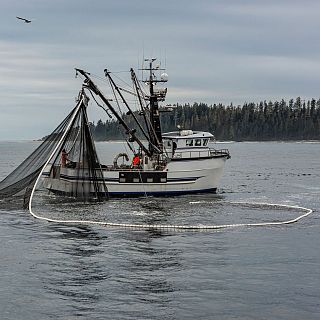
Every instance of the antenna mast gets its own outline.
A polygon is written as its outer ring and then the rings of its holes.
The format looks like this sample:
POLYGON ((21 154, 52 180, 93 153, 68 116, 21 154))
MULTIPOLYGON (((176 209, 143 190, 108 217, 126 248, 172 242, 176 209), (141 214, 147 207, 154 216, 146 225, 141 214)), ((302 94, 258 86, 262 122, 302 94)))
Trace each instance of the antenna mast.
POLYGON ((149 147, 151 150, 154 145, 158 149, 162 150, 162 135, 160 119, 159 106, 158 101, 164 101, 167 89, 160 89, 154 87, 158 83, 162 83, 167 82, 166 78, 161 76, 159 80, 155 76, 154 72, 164 70, 159 67, 154 67, 153 64, 156 59, 152 58, 150 59, 145 59, 144 61, 149 63, 148 68, 142 68, 142 70, 148 71, 149 75, 149 79, 143 81, 149 85, 150 122, 153 129, 151 132, 150 141, 151 142, 149 147))

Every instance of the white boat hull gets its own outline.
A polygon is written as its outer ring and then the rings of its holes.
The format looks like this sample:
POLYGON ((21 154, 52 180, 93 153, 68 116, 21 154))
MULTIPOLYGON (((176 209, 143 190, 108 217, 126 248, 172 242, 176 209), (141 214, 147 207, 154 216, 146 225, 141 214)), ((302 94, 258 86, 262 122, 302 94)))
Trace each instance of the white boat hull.
MULTIPOLYGON (((127 197, 148 195, 161 196, 194 193, 211 192, 215 192, 223 174, 225 162, 227 158, 225 155, 220 157, 198 159, 180 159, 177 161, 170 161, 164 170, 160 171, 148 170, 143 171, 129 169, 103 170, 103 174, 104 182, 107 188, 109 196, 114 197, 127 197)), ((55 193, 66 194, 66 195, 74 193, 75 184, 79 191, 79 183, 74 183, 82 179, 81 188, 86 191, 90 188, 91 183, 83 177, 79 179, 76 175, 79 171, 69 168, 59 168, 59 174, 55 176, 49 175, 49 171, 45 176, 45 184, 46 188, 55 193)), ((99 184, 103 185, 102 178, 99 184)), ((84 177, 86 173, 84 170, 84 177)))

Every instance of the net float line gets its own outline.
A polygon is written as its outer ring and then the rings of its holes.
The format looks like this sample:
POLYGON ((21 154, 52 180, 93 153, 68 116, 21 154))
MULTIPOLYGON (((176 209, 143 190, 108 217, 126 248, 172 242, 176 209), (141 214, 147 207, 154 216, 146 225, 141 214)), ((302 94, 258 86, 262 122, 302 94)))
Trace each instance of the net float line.
POLYGON ((199 231, 212 230, 232 228, 245 227, 262 227, 286 225, 295 223, 304 218, 310 215, 314 210, 300 206, 280 204, 267 203, 245 202, 222 202, 225 203, 235 205, 247 205, 255 207, 257 206, 261 207, 277 209, 281 209, 298 210, 302 212, 299 216, 292 219, 280 221, 275 221, 255 223, 239 223, 231 224, 209 225, 173 225, 151 224, 140 224, 120 223, 106 222, 102 221, 82 220, 62 220, 43 217, 38 215, 33 212, 31 204, 29 207, 29 212, 34 218, 49 222, 64 224, 73 224, 96 225, 107 227, 130 229, 148 229, 171 230, 182 230, 199 231))

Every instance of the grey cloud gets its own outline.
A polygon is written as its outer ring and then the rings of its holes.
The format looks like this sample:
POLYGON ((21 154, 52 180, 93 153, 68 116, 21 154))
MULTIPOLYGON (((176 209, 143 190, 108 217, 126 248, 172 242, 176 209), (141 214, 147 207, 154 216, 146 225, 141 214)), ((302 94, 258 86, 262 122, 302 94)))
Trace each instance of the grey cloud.
MULTIPOLYGON (((27 1, 3 0, 0 24, 0 92, 1 98, 0 139, 5 139, 14 133, 17 138, 36 138, 49 132, 70 109, 82 81, 74 78, 74 67, 79 67, 103 76, 103 69, 128 70, 132 66, 136 67, 143 54, 166 58, 169 77, 168 103, 196 101, 234 103, 296 97, 300 95, 307 98, 318 97, 318 87, 320 63, 319 54, 320 50, 318 14, 320 7, 319 1, 277 1, 239 0, 221 1, 204 0, 196 1, 162 1, 126 0, 110 1, 58 0, 54 1, 32 0, 27 1), (31 25, 20 24, 14 17, 18 14, 36 19, 31 25)), ((92 110, 93 119, 104 115, 92 110)))

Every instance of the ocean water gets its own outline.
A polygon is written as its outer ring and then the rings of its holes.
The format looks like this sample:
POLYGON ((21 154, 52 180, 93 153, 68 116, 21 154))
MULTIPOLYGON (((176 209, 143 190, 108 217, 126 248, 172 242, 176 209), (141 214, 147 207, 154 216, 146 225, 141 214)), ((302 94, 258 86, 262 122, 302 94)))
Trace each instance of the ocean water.
MULTIPOLYGON (((35 208, 36 212, 49 217, 70 218, 81 217, 106 221, 157 224, 205 224, 246 223, 289 219, 300 215, 296 210, 278 210, 262 207, 231 205, 230 201, 262 202, 304 206, 315 210, 311 215, 294 224, 274 227, 244 227, 205 232, 146 230, 131 230, 85 225, 75 225, 48 223, 33 218, 28 212, 21 209, 7 208, 2 204, 0 211, 0 319, 200 319, 319 319, 320 313, 320 215, 320 143, 294 143, 267 142, 263 143, 219 143, 218 148, 229 148, 232 158, 227 162, 224 176, 217 194, 184 196, 172 198, 154 198, 111 200, 103 204, 80 206, 70 203, 52 202, 35 208)), ((39 143, 25 142, 0 142, 0 179, 4 179, 39 143)), ((122 149, 123 145, 118 143, 97 143, 102 162, 112 161, 113 155, 122 149)))

